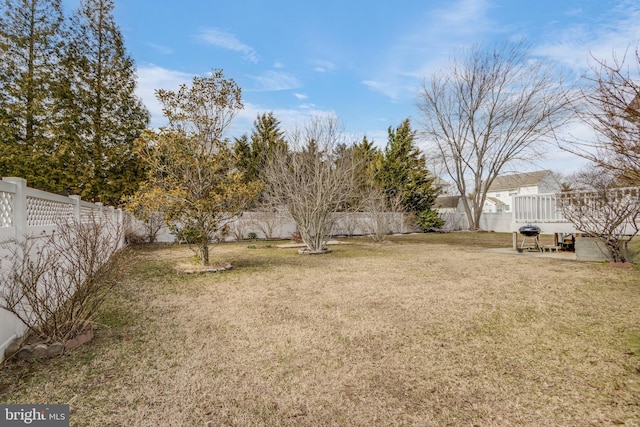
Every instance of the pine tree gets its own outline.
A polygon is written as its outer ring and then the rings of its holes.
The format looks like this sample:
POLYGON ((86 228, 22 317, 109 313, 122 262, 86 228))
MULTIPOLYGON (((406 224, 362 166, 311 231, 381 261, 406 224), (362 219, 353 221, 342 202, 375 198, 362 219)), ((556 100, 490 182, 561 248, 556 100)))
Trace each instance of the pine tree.
POLYGON ((27 179, 30 185, 44 190, 57 191, 59 187, 52 177, 52 171, 56 169, 55 153, 56 147, 51 137, 52 125, 51 101, 57 76, 59 53, 63 43, 63 16, 59 0, 4 0, 0 22, 0 151, 0 176, 18 176, 27 179))
POLYGON ((133 152, 134 142, 148 125, 148 113, 139 99, 135 95, 136 78, 133 60, 126 52, 122 36, 112 14, 114 6, 113 0, 83 0, 71 19, 70 28, 71 37, 63 59, 67 78, 60 86, 58 139, 65 143, 60 149, 60 156, 66 164, 65 179, 74 178, 74 182, 70 183, 71 191, 91 200, 100 200, 109 204, 118 204, 123 197, 136 191, 145 174, 142 164, 133 152))
POLYGON ((286 148, 287 144, 284 138, 284 133, 280 128, 280 123, 275 117, 272 112, 260 114, 254 122, 254 127, 249 141, 245 134, 240 139, 236 138, 236 145, 235 149, 236 153, 240 158, 240 163, 244 167, 245 177, 248 180, 261 180, 264 169, 269 155, 284 148, 286 148))
POLYGON ((410 119, 406 119, 395 129, 389 127, 387 145, 383 153, 378 154, 373 162, 374 180, 383 190, 390 201, 398 197, 407 212, 415 212, 418 218, 419 225, 424 229, 438 225, 431 222, 435 219, 431 209, 437 195, 437 190, 433 185, 434 178, 427 169, 425 157, 415 143, 415 132, 411 127, 410 119))

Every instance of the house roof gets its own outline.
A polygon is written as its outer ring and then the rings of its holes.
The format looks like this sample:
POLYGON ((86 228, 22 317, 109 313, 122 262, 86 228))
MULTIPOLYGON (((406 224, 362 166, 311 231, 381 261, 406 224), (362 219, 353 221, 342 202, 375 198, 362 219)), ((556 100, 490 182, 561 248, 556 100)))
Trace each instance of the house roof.
POLYGON ((525 173, 506 175, 496 177, 489 189, 492 192, 498 191, 513 190, 524 187, 539 185, 543 179, 553 172, 549 170, 538 171, 525 173))
POLYGON ((460 199, 461 196, 438 196, 435 200, 433 207, 434 208, 456 208, 460 199))
POLYGON ((506 204, 502 201, 499 199, 492 197, 487 197, 486 200, 492 202, 494 205, 499 206, 506 206, 506 204))
POLYGON ((435 176, 437 177, 434 177, 433 184, 434 186, 439 187, 447 186, 450 184, 439 176, 435 176))

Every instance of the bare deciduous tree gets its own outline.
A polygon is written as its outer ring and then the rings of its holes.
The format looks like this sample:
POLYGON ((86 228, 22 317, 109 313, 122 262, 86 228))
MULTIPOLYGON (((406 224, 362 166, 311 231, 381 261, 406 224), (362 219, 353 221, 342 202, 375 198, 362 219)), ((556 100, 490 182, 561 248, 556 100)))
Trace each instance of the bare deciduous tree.
POLYGON ((307 248, 304 252, 317 254, 329 251, 325 246, 334 224, 350 211, 358 208, 352 202, 358 199, 356 181, 357 163, 352 154, 353 150, 347 150, 338 155, 336 149, 339 144, 343 143, 344 135, 334 118, 315 118, 302 129, 297 130, 291 135, 290 144, 292 151, 277 150, 270 157, 265 170, 265 178, 268 184, 265 197, 272 206, 285 209, 297 225, 298 231, 307 248))
POLYGON ((571 191, 559 193, 557 200, 558 206, 566 219, 573 223, 576 229, 598 240, 606 250, 606 256, 614 262, 624 262, 628 260, 628 242, 639 232, 640 208, 640 188, 620 187, 620 180, 612 171, 599 166, 591 166, 573 175, 571 180, 575 188, 571 191))
POLYGON ((588 127, 595 131, 595 138, 590 141, 573 141, 569 144, 564 144, 563 148, 616 173, 630 185, 640 185, 640 80, 640 52, 637 46, 633 54, 628 51, 621 57, 613 53, 611 63, 601 59, 592 58, 591 73, 585 78, 593 84, 583 90, 577 106, 579 114, 588 127))
POLYGON ((487 192, 496 177, 510 164, 530 161, 541 156, 547 143, 554 139, 554 130, 569 119, 569 103, 559 82, 550 71, 543 68, 542 64, 528 57, 525 43, 502 45, 490 50, 477 46, 457 57, 453 58, 447 67, 432 76, 429 82, 425 82, 419 94, 418 107, 422 114, 424 134, 436 153, 439 160, 463 197, 463 205, 472 230, 478 229, 481 215, 487 192))

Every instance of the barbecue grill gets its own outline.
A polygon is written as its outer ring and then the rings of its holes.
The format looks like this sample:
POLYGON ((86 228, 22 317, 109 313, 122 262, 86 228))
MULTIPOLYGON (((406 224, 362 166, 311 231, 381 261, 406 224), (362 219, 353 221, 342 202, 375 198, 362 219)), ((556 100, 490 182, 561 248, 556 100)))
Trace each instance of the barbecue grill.
POLYGON ((541 233, 541 229, 535 225, 528 224, 520 227, 518 232, 524 236, 518 252, 522 252, 525 248, 528 250, 536 250, 541 251, 542 249, 539 243, 539 234, 541 233), (528 238, 533 238, 533 244, 531 247, 530 245, 524 246, 528 238))
POLYGON ((534 225, 524 225, 519 228, 519 232, 526 237, 534 237, 539 235, 541 231, 541 230, 538 226, 534 225))

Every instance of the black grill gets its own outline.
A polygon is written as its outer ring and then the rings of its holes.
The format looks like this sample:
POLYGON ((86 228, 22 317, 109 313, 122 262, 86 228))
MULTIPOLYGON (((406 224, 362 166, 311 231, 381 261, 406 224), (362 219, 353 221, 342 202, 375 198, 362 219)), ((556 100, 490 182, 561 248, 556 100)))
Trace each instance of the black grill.
POLYGON ((533 237, 537 236, 541 233, 541 229, 538 226, 534 225, 524 225, 526 226, 521 226, 519 229, 520 234, 521 234, 528 237, 533 237))

